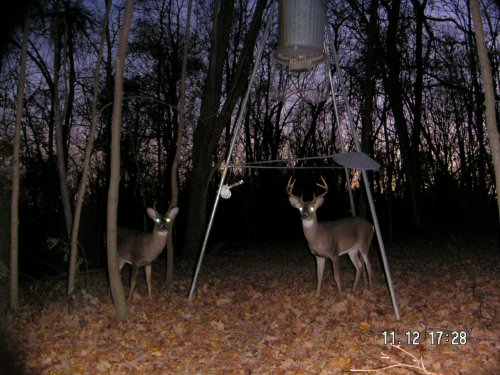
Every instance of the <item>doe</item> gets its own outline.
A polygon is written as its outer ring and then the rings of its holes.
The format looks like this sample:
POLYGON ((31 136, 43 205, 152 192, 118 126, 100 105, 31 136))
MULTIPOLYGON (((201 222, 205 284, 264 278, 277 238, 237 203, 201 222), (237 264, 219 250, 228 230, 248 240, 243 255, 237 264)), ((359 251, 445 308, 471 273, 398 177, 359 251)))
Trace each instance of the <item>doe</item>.
POLYGON ((118 264, 120 272, 126 263, 130 264, 132 269, 131 272, 130 289, 127 301, 130 301, 134 289, 136 284, 137 273, 139 268, 144 267, 149 298, 151 298, 151 264, 159 255, 163 250, 166 244, 168 233, 168 224, 178 215, 179 207, 172 207, 165 215, 161 215, 153 208, 147 208, 147 214, 154 222, 154 227, 151 233, 120 227, 117 230, 118 256, 118 264))

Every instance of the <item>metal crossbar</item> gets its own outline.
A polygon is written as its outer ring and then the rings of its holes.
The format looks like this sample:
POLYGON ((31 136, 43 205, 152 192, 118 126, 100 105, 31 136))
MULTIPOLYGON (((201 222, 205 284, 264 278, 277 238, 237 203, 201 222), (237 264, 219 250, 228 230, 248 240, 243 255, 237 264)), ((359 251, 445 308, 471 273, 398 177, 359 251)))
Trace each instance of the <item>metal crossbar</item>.
POLYGON ((281 166, 273 165, 271 164, 288 163, 299 162, 303 161, 305 162, 309 161, 333 159, 334 155, 327 155, 325 156, 306 157, 296 158, 282 159, 259 161, 250 162, 242 163, 233 163, 225 165, 229 168, 256 169, 292 169, 290 170, 299 169, 332 169, 345 168, 334 161, 335 165, 325 166, 281 166))

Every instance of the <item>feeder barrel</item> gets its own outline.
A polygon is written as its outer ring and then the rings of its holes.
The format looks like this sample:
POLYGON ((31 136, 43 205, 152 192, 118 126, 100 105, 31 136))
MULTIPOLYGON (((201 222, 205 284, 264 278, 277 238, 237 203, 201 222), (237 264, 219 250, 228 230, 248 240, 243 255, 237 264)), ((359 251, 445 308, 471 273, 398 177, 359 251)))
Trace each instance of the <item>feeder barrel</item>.
POLYGON ((279 0, 279 34, 278 45, 273 54, 273 60, 277 63, 287 67, 293 71, 305 71, 309 70, 316 65, 325 61, 326 57, 324 50, 326 15, 323 0, 279 0))

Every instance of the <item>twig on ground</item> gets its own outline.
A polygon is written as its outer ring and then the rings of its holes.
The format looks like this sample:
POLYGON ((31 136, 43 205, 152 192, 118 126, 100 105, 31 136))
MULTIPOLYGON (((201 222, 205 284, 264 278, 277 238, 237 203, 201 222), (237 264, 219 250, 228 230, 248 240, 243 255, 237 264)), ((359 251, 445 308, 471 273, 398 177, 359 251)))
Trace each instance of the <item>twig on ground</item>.
POLYGON ((426 375, 443 375, 440 373, 432 372, 426 369, 422 358, 419 359, 415 356, 409 352, 403 349, 398 345, 390 345, 390 348, 394 348, 402 352, 413 359, 411 360, 416 364, 409 364, 403 363, 396 359, 383 352, 382 351, 380 359, 392 362, 394 362, 390 365, 375 369, 351 369, 350 372, 371 372, 384 371, 391 368, 405 368, 413 370, 415 372, 426 375))

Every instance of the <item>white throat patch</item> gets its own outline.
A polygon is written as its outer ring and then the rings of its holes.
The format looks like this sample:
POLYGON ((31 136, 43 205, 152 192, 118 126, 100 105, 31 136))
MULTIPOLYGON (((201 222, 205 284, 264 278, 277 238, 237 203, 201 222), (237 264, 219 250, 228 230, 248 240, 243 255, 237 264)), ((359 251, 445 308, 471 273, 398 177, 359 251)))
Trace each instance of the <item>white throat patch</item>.
POLYGON ((314 224, 314 220, 302 220, 303 227, 305 228, 309 228, 313 226, 314 224))

